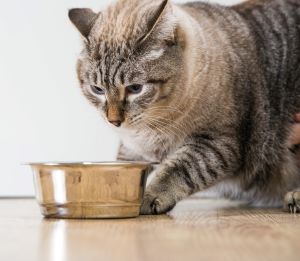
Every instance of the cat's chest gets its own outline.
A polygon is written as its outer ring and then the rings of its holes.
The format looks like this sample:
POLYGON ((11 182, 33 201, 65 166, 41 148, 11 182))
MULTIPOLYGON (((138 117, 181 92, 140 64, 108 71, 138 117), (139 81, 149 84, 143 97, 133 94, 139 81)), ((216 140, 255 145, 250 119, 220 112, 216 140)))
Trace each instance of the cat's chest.
POLYGON ((129 133, 122 133, 121 138, 122 144, 127 148, 129 153, 132 153, 143 158, 144 159, 148 161, 156 162, 160 162, 166 157, 167 153, 167 141, 162 139, 162 137, 159 137, 154 135, 150 135, 146 133, 145 134, 129 133))

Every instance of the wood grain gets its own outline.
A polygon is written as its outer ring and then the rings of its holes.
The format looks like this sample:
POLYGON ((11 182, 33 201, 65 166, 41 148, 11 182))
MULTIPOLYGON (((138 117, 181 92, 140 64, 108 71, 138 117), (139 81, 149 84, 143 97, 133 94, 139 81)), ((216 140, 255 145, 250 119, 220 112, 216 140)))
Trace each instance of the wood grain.
POLYGON ((180 260, 265 260, 300 260, 300 215, 284 213, 279 209, 249 209, 241 207, 239 203, 220 200, 209 200, 192 198, 181 203, 167 216, 145 216, 134 219, 112 220, 44 220, 40 215, 37 204, 32 200, 0 200, 0 260, 9 261, 28 260, 33 261, 98 260, 128 260, 132 261, 169 260, 175 261, 180 260))

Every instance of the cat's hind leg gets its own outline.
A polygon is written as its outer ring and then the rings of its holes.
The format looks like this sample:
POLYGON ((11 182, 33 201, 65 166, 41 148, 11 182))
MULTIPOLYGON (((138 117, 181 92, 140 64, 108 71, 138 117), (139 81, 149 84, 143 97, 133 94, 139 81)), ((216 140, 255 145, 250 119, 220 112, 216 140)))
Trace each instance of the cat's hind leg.
POLYGON ((291 179, 293 183, 291 183, 296 185, 289 189, 284 198, 284 210, 288 211, 291 213, 295 213, 299 212, 300 214, 300 174, 299 176, 300 168, 300 160, 299 162, 300 156, 300 152, 299 145, 292 147, 294 148, 289 150, 292 151, 292 159, 294 160, 294 164, 295 168, 294 167, 294 172, 297 175, 293 175, 291 179))
POLYGON ((290 212, 291 213, 295 213, 300 212, 300 188, 299 188, 295 190, 287 193, 284 199, 284 209, 290 212))

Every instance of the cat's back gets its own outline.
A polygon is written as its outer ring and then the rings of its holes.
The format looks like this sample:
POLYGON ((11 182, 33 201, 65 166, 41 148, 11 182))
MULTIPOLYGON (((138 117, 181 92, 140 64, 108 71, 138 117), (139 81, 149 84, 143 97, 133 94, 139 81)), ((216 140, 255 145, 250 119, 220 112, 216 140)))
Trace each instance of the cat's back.
POLYGON ((254 11, 252 10, 256 10, 268 8, 275 8, 278 10, 284 11, 285 8, 289 6, 295 8, 300 7, 300 1, 298 0, 249 0, 233 6, 232 7, 232 8, 241 13, 250 13, 254 11))
MULTIPOLYGON (((216 7, 222 7, 225 9, 232 9, 240 13, 244 14, 254 12, 252 11, 261 9, 270 8, 275 8, 275 9, 284 11, 284 8, 291 7, 296 8, 296 9, 300 7, 300 1, 298 0, 248 0, 236 5, 230 6, 223 6, 218 4, 214 4, 203 1, 198 1, 190 2, 180 5, 184 8, 190 9, 190 10, 194 9, 194 11, 205 11, 212 10, 210 11, 216 10, 216 7)), ((297 15, 300 15, 299 11, 297 15)))
POLYGON ((295 98, 300 92, 300 87, 298 83, 300 80, 300 0, 251 0, 229 7, 216 4, 212 4, 199 2, 193 2, 182 5, 183 8, 199 21, 200 26, 205 26, 216 25, 231 38, 233 44, 238 47, 234 51, 239 52, 239 45, 242 49, 243 44, 239 44, 240 38, 245 40, 247 45, 255 48, 255 52, 252 57, 257 57, 256 65, 260 68, 266 83, 264 87, 268 90, 269 96, 268 98, 271 102, 271 107, 275 107, 282 103, 283 97, 287 97, 284 102, 286 106, 296 107, 300 107, 300 100, 295 98), (246 30, 251 30, 251 38, 247 37, 246 30), (277 97, 271 94, 277 92, 277 97))
POLYGON ((230 9, 234 10, 243 17, 250 23, 260 25, 261 29, 267 32, 269 31, 275 33, 285 32, 287 36, 287 34, 291 34, 300 31, 299 25, 300 21, 300 0, 250 0, 240 4, 230 7, 230 9))
MULTIPOLYGON (((235 21, 237 21, 239 16, 246 20, 253 27, 254 23, 266 32, 283 32, 285 31, 290 34, 293 34, 300 31, 300 0, 250 0, 239 4, 231 6, 226 6, 199 1, 185 3, 181 5, 183 9, 199 21, 203 21, 202 17, 209 18, 213 21, 216 21, 220 26, 229 27, 234 25, 235 21)), ((244 25, 240 24, 241 28, 244 25)))
POLYGON ((283 102, 286 108, 290 106, 299 109, 300 104, 298 99, 296 99, 300 92, 300 87, 299 83, 300 77, 300 0, 251 0, 231 8, 244 18, 247 22, 255 37, 255 43, 257 47, 258 57, 260 57, 260 63, 264 71, 265 78, 268 84, 267 85, 270 95, 270 100, 274 107, 283 102), (272 93, 277 93, 277 95, 272 95, 272 93), (281 97, 285 97, 284 102, 281 97))

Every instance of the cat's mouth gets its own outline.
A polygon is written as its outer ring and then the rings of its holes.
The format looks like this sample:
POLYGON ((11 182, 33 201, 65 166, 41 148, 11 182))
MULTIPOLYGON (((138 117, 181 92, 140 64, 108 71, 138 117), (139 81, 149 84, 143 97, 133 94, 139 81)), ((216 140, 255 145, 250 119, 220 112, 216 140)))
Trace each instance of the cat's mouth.
POLYGON ((106 116, 106 120, 109 125, 115 128, 122 129, 134 129, 141 125, 142 120, 140 118, 136 117, 126 117, 123 119, 108 119, 106 116))

